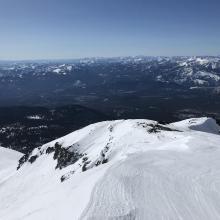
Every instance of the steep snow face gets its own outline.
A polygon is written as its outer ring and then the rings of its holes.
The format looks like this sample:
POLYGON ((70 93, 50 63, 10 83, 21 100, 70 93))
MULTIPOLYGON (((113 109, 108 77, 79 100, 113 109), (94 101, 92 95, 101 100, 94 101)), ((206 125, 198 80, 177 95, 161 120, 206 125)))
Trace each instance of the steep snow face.
POLYGON ((19 161, 18 170, 10 175, 0 186, 0 220, 13 220, 24 219, 30 220, 49 219, 53 220, 72 219, 159 219, 184 219, 215 220, 220 218, 220 187, 219 183, 220 161, 220 137, 218 133, 219 127, 212 118, 199 118, 197 119, 190 119, 166 125, 162 125, 154 121, 146 120, 127 120, 109 121, 93 124, 35 149, 30 155, 23 156, 19 161))
POLYGON ((23 155, 22 154, 13 150, 8 149, 1 147, 0 148, 0 185, 3 180, 4 180, 14 172, 16 171, 17 166, 19 158, 23 155))

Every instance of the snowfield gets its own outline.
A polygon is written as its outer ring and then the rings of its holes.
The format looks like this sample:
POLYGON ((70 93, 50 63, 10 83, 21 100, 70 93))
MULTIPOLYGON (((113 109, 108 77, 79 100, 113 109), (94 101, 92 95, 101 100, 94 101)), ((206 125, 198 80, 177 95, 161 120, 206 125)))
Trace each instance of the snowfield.
POLYGON ((212 118, 198 118, 190 119, 166 125, 162 125, 154 121, 140 119, 136 120, 123 120, 102 122, 91 125, 35 149, 30 155, 23 156, 18 163, 21 154, 0 147, 0 220, 61 220, 65 219, 98 220, 108 219, 115 220, 128 220, 132 219, 149 220, 220 220, 220 137, 219 132, 220 128, 212 118))
POLYGON ((19 158, 23 155, 22 154, 13 150, 8 149, 1 147, 0 148, 0 184, 6 179, 13 173, 16 172, 16 169, 19 158))

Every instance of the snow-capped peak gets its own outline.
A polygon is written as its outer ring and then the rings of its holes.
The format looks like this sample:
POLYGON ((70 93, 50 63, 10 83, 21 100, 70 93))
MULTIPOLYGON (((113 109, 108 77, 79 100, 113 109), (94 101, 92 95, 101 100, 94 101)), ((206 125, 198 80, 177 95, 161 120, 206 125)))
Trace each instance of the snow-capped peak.
POLYGON ((220 137, 218 133, 219 127, 213 119, 207 118, 200 118, 196 119, 188 119, 180 122, 164 125, 154 121, 144 119, 108 121, 93 124, 35 149, 30 155, 23 156, 19 161, 18 170, 7 175, 7 180, 0 179, 0 220, 7 220, 25 219, 29 220, 42 219, 130 219, 208 219, 217 219, 219 209, 217 204, 220 199, 219 194, 213 194, 212 189, 219 191, 218 176, 220 168, 219 158, 220 154, 220 137), (194 205, 197 201, 201 201, 196 208, 194 205), (203 202, 208 199, 209 203, 203 202), (214 210, 211 214, 210 209, 214 210))

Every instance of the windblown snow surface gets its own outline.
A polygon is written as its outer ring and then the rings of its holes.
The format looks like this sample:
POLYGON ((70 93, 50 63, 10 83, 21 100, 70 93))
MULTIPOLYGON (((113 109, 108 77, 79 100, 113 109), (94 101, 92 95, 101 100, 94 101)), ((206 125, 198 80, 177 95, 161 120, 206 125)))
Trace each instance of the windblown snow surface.
MULTIPOLYGON (((22 155, 21 153, 8 149, 1 147, 0 148, 0 184, 16 171, 17 164, 19 159, 22 155)), ((1 184, 0 186, 1 188, 1 184)), ((1 199, 1 195, 0 197, 1 199)))
POLYGON ((9 169, 6 165, 13 159, 16 164, 19 159, 6 151, 0 149, 0 159, 4 158, 3 165, 0 161, 0 220, 63 220, 67 219, 94 220, 104 219, 119 220, 128 220, 133 219, 148 220, 220 220, 220 142, 219 127, 212 118, 199 118, 197 119, 190 119, 167 125, 161 125, 154 121, 146 120, 128 120, 110 121, 93 124, 47 144, 34 150, 16 172, 14 165, 9 169), (56 169, 58 162, 55 155, 54 149, 56 145, 73 153, 77 157, 73 161, 68 157, 69 162, 56 169), (9 158, 9 162, 4 162, 5 158, 9 158))

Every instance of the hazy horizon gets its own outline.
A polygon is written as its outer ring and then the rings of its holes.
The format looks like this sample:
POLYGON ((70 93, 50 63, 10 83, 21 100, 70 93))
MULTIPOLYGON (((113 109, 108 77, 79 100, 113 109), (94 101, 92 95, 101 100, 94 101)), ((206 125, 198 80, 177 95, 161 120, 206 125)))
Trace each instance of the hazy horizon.
POLYGON ((135 55, 117 56, 95 56, 85 57, 67 58, 43 58, 25 59, 0 59, 0 62, 23 62, 28 61, 26 62, 33 61, 67 61, 85 59, 114 59, 118 58, 141 57, 162 57, 166 58, 179 57, 215 57, 220 57, 220 54, 216 54, 218 55, 172 55, 168 56, 162 55, 153 55, 155 56, 147 55, 135 55))

